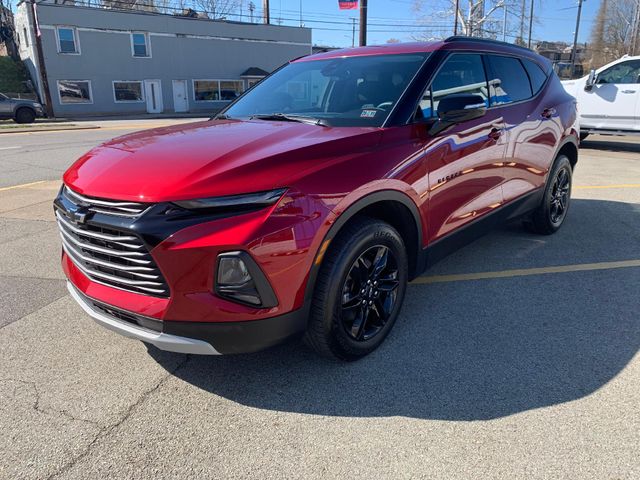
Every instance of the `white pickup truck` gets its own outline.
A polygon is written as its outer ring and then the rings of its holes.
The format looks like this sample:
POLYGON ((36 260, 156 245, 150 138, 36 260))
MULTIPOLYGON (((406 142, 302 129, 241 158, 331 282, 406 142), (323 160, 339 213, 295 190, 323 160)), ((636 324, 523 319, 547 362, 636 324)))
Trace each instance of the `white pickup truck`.
POLYGON ((580 136, 582 140, 591 133, 598 133, 614 135, 640 135, 640 56, 625 56, 620 59, 606 65, 597 70, 591 70, 590 74, 580 79, 564 81, 562 83, 567 92, 576 98, 579 116, 580 136))

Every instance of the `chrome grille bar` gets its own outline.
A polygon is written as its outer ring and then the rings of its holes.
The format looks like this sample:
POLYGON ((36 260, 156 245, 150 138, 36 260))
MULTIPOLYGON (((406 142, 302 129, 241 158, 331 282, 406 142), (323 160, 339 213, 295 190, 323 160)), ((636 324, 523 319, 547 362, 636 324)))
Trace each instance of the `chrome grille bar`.
POLYGON ((148 204, 137 202, 110 200, 90 198, 76 192, 65 186, 62 193, 73 203, 88 206, 89 210, 98 213, 109 215, 124 217, 134 218, 142 214, 149 206, 148 204))

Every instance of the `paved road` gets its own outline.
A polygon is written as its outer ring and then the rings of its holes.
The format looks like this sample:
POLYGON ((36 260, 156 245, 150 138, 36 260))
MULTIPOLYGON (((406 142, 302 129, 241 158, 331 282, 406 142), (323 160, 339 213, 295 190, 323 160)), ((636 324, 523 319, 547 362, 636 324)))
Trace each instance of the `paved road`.
POLYGON ((83 125, 100 127, 92 130, 70 130, 24 133, 0 133, 0 188, 12 185, 21 184, 37 181, 59 179, 69 165, 92 147, 111 138, 135 131, 180 123, 192 122, 205 119, 164 119, 160 120, 105 120, 78 122, 74 122, 75 125, 83 125))
MULTIPOLYGON (((640 478, 640 294, 640 150, 638 145, 599 140, 585 143, 575 180, 574 200, 565 228, 552 238, 529 235, 516 225, 506 226, 442 261, 410 288, 401 318, 384 346, 365 360, 348 365, 321 360, 296 343, 254 355, 210 358, 164 353, 116 335, 92 323, 66 294, 58 260, 60 247, 49 204, 58 187, 58 180, 0 191, 0 447, 0 478, 410 478, 530 478, 631 479, 640 478), (479 273, 475 280, 461 280, 456 274, 479 273)), ((78 132, 57 138, 56 170, 88 146, 96 132, 78 132)), ((37 173, 46 172, 48 151, 43 149, 37 173)), ((30 138, 31 145, 46 145, 46 138, 30 138)), ((26 157, 18 154, 10 162, 19 163, 26 157)), ((7 144, 0 134, 0 149, 7 144)))

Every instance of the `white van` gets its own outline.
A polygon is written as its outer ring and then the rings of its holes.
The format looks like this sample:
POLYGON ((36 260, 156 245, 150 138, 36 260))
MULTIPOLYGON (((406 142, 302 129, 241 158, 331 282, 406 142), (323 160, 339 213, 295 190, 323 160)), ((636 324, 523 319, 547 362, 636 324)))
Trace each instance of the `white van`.
POLYGON ((640 56, 625 56, 620 59, 604 66, 597 70, 591 70, 590 74, 580 79, 564 81, 562 83, 567 92, 574 96, 577 100, 581 139, 592 133, 598 133, 618 135, 640 135, 640 56))

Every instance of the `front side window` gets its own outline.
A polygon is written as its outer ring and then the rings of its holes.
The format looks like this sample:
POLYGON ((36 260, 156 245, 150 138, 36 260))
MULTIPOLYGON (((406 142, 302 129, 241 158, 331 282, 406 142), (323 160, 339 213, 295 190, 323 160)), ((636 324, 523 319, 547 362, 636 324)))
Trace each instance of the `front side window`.
POLYGON ((436 116, 439 102, 443 97, 453 94, 471 94, 480 95, 488 106, 488 97, 487 82, 481 56, 477 54, 452 54, 445 62, 436 75, 430 88, 425 93, 419 104, 418 117, 428 118, 436 116))
POLYGON ((145 33, 132 33, 131 36, 133 55, 135 57, 150 57, 148 35, 145 33))
POLYGON ((92 103, 91 88, 90 81, 86 80, 78 81, 73 81, 66 80, 62 81, 58 81, 58 91, 61 104, 69 104, 92 103))
POLYGON ((345 57, 320 60, 302 60, 291 63, 264 79, 224 112, 228 116, 234 118, 283 114, 317 120, 332 126, 382 126, 412 79, 428 57, 429 53, 412 53, 345 57))
POLYGON ((114 82, 113 84, 115 101, 118 102, 143 102, 142 82, 136 81, 134 82, 114 82))
POLYGON ((490 88, 491 106, 500 105, 521 101, 532 97, 531 85, 527 74, 522 64, 519 59, 512 57, 493 55, 487 55, 490 74, 489 84, 490 88))
POLYGON ((606 84, 610 83, 615 84, 635 84, 640 83, 640 60, 633 60, 625 62, 613 66, 598 75, 597 84, 606 84))
POLYGON ((79 53, 77 42, 77 38, 75 29, 67 27, 57 27, 58 41, 58 49, 60 53, 69 54, 74 54, 79 53))

